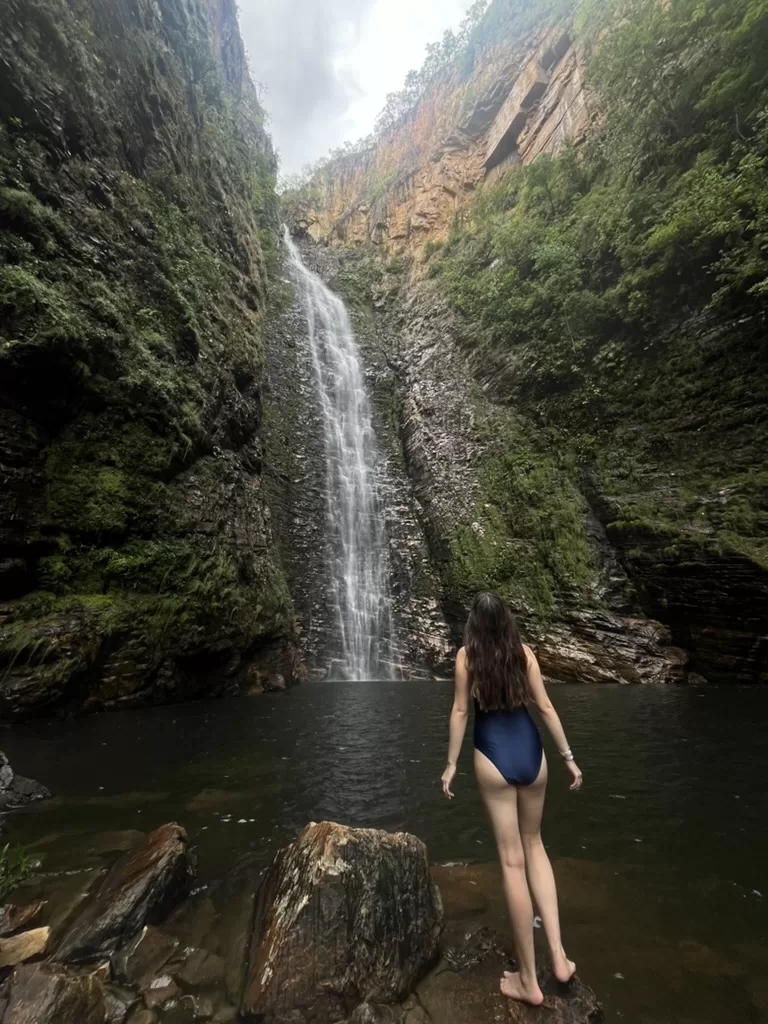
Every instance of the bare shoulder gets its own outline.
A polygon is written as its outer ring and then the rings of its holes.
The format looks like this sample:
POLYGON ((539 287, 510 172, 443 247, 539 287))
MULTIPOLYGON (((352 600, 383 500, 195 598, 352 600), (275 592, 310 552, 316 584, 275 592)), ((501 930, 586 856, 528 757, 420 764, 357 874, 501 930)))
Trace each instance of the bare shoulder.
POLYGON ((540 675, 540 668, 537 656, 531 647, 526 644, 522 644, 526 659, 528 672, 534 676, 540 675))
POLYGON ((466 649, 463 645, 458 651, 456 658, 457 664, 464 664, 467 658, 466 649))

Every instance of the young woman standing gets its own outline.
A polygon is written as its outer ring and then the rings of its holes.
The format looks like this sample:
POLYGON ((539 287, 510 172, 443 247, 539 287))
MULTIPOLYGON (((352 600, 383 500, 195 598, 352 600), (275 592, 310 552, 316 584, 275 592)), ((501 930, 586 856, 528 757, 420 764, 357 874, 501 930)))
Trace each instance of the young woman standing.
POLYGON ((540 1006, 544 999, 536 975, 533 930, 533 896, 547 940, 556 978, 565 984, 573 977, 576 967, 566 956, 561 939, 557 894, 553 872, 540 832, 547 782, 547 763, 539 734, 527 708, 535 704, 570 773, 572 790, 581 789, 582 775, 569 748, 559 716, 549 700, 534 653, 521 642, 516 620, 506 603, 496 593, 480 593, 473 602, 465 633, 465 646, 459 651, 456 662, 455 698, 451 715, 448 764, 442 777, 444 794, 451 800, 454 795, 451 789, 465 733, 471 698, 475 703, 474 764, 479 789, 492 824, 498 848, 517 957, 518 973, 506 972, 500 983, 504 996, 540 1006))

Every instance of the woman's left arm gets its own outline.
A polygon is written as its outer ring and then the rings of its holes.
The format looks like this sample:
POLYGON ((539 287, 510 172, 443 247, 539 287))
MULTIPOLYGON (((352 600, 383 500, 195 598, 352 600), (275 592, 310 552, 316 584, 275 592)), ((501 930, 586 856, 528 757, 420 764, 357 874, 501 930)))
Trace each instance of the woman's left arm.
POLYGON ((465 734, 469 710, 469 682, 467 669, 465 648, 461 648, 456 658, 455 677, 455 690, 454 701, 450 719, 450 725, 448 763, 442 777, 443 792, 451 800, 454 796, 451 786, 457 770, 457 765, 465 734))

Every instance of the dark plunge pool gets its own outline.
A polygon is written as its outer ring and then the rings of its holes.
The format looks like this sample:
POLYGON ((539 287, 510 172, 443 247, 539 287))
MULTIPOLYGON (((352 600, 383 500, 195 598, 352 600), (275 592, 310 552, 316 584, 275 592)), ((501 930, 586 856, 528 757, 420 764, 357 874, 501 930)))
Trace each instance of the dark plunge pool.
MULTIPOLYGON (((554 687, 552 693, 585 776, 583 792, 570 794, 563 769, 553 759, 544 831, 561 889, 566 946, 583 976, 605 1000, 609 1019, 637 1024, 743 1024, 768 1019, 768 773, 768 691, 743 688, 672 689, 603 687, 554 687)), ((504 923, 492 863, 495 853, 470 772, 470 730, 454 803, 442 799, 438 780, 445 760, 450 687, 442 683, 318 683, 273 696, 26 724, 0 733, 0 742, 15 769, 49 785, 56 797, 11 817, 11 836, 42 857, 45 871, 72 870, 90 862, 105 832, 151 828, 170 819, 183 823, 198 846, 202 879, 218 878, 245 852, 266 859, 310 820, 332 819, 353 825, 411 830, 427 842, 433 862, 469 862, 476 866, 461 884, 473 885, 490 921, 504 923)))

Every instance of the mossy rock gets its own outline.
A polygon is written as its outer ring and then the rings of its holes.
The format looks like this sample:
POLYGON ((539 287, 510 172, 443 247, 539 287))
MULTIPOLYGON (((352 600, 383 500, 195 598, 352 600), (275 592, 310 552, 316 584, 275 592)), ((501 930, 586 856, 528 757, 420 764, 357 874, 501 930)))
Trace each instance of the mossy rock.
POLYGON ((118 659, 125 690, 149 700, 185 694, 184 678, 202 681, 208 664, 212 691, 236 677, 239 664, 277 646, 290 652, 292 605, 270 537, 259 477, 260 381, 264 359, 263 320, 276 243, 275 163, 234 23, 217 25, 191 0, 120 0, 106 7, 95 0, 8 0, 0 46, 0 455, 10 468, 0 513, 0 597, 3 627, 0 642, 0 700, 17 713, 92 699, 118 659), (218 510, 215 521, 203 513, 206 502, 218 510), (198 658, 201 670, 178 666, 198 658))

